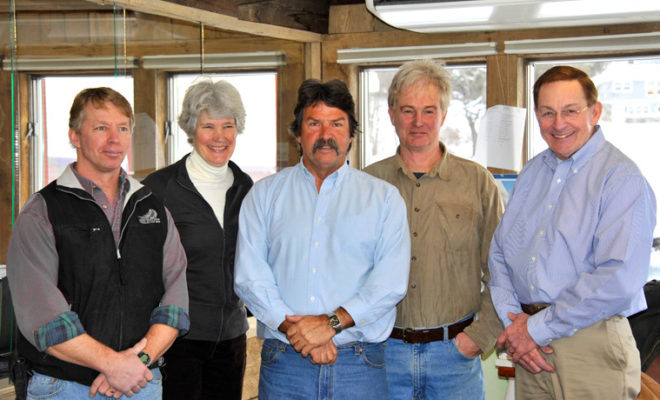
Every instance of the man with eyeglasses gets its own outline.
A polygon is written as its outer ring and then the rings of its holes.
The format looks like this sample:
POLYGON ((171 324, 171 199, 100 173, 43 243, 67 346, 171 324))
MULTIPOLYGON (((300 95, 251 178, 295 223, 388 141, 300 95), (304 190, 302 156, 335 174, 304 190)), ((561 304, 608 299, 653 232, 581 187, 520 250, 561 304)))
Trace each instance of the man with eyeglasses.
POLYGON ((597 88, 585 72, 569 66, 557 66, 545 72, 534 84, 535 110, 541 133, 549 148, 527 163, 520 174, 504 215, 496 231, 490 248, 489 265, 491 273, 490 290, 497 313, 506 328, 498 338, 498 346, 506 349, 516 365, 516 399, 546 398, 561 399, 636 399, 640 389, 640 358, 626 317, 646 308, 643 287, 647 279, 652 238, 656 217, 656 200, 650 186, 634 163, 605 139, 598 122, 603 106, 597 99, 597 88))

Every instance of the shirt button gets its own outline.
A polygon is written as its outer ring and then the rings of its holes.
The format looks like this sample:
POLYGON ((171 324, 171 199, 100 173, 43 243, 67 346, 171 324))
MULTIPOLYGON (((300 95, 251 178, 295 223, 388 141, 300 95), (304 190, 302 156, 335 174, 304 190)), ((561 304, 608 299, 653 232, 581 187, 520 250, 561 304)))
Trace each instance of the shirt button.
POLYGON ((574 169, 573 172, 575 174, 579 173, 578 172, 578 169, 574 169))
POLYGON ((104 209, 107 209, 108 207, 108 206, 104 204, 103 206, 102 204, 102 208, 104 209))
POLYGON ((419 212, 421 210, 419 208, 415 207, 414 210, 415 212, 419 212))
POLYGON ((313 296, 311 296, 310 299, 311 301, 315 301, 315 297, 313 296))
POLYGON ((412 289, 416 288, 416 284, 412 283, 414 284, 411 284, 411 288, 414 288, 412 289))
POLYGON ((561 183, 561 178, 558 178, 556 181, 558 184, 561 183))
POLYGON ((531 285, 530 288, 532 290, 536 289, 535 288, 534 285, 531 285))
POLYGON ((314 245, 316 247, 320 246, 319 245, 319 242, 315 242, 314 245))
POLYGON ((413 232, 413 236, 416 237, 418 236, 417 232, 413 232))
POLYGON ((542 230, 539 232, 540 236, 543 236, 544 235, 544 231, 542 230))
POLYGON ((551 204, 547 206, 549 207, 547 208, 552 209, 553 207, 553 205, 551 204))
POLYGON ((416 184, 416 187, 420 187, 421 185, 418 181, 416 184))
POLYGON ((321 222, 319 221, 321 221, 321 217, 317 217, 317 221, 321 222))
POLYGON ((534 256, 532 256, 531 259, 531 261, 535 262, 536 261, 536 257, 534 256))
POLYGON ((317 273, 316 272, 316 268, 313 268, 312 271, 313 274, 317 273))
POLYGON ((416 256, 412 256, 411 259, 411 261, 416 261, 416 256))

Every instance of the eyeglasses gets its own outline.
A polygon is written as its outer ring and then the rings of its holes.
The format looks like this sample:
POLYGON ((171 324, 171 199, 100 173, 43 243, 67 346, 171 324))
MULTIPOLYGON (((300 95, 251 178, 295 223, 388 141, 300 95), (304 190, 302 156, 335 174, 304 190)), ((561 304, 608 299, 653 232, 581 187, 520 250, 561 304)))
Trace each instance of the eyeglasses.
MULTIPOLYGON (((563 109, 560 113, 563 120, 571 121, 574 120, 583 112, 589 107, 587 105, 581 109, 575 108, 569 108, 563 109)), ((549 122, 555 121, 557 116, 557 112, 552 110, 544 110, 539 113, 539 118, 544 121, 549 122)))

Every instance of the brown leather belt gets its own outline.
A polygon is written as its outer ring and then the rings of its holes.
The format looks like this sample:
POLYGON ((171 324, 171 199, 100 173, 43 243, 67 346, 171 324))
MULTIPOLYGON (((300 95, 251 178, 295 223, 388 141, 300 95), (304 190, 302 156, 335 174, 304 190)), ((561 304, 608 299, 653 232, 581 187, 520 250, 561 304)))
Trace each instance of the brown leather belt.
POLYGON ((550 306, 550 304, 542 303, 534 303, 532 304, 521 304, 522 311, 526 313, 526 314, 533 315, 537 313, 550 306))
MULTIPOLYGON (((390 336, 391 338, 403 340, 406 343, 414 344, 415 343, 426 343, 444 340, 444 327, 429 329, 417 329, 407 328, 403 329, 394 327, 390 336)), ((448 331, 448 339, 452 339, 455 337, 474 321, 474 316, 468 319, 446 327, 448 331)))

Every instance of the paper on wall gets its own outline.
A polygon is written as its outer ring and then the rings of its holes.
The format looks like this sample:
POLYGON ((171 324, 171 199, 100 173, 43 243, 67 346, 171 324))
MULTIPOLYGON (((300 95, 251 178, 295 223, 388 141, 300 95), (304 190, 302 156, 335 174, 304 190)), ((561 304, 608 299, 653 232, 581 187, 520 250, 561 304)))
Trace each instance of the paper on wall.
POLYGON ((522 149, 525 126, 526 108, 499 105, 488 108, 480 123, 474 160, 485 166, 517 171, 522 167, 522 149))

